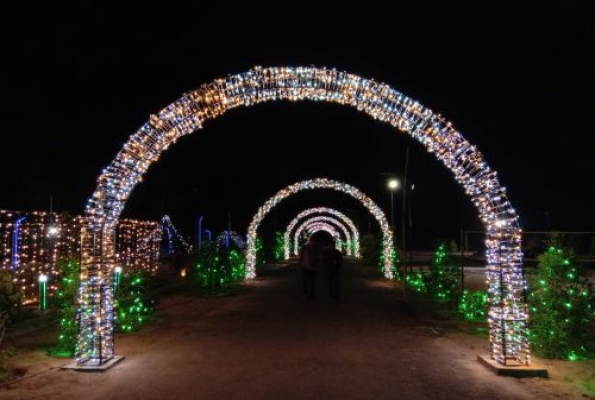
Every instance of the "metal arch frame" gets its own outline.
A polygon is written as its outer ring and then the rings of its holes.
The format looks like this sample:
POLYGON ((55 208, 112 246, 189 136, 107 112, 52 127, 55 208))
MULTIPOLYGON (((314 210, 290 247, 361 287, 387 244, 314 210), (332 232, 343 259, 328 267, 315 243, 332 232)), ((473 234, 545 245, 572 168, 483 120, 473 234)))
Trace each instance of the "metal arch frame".
POLYGON ((359 231, 351 219, 336 209, 325 207, 315 207, 313 208, 307 209, 301 212, 289 223, 284 236, 284 252, 285 260, 288 260, 290 256, 290 251, 291 233, 299 221, 310 215, 317 214, 329 214, 340 218, 351 230, 353 238, 353 243, 351 243, 352 251, 354 256, 360 258, 360 244, 359 231))
MULTIPOLYGON (((530 361, 530 351, 527 336, 528 313, 525 295, 526 290, 521 243, 522 234, 517 215, 495 171, 491 169, 480 152, 447 120, 386 84, 335 69, 290 66, 286 67, 256 67, 246 72, 215 80, 189 92, 150 118, 127 142, 112 162, 99 176, 97 187, 87 205, 82 233, 81 282, 77 304, 78 334, 76 357, 78 366, 95 366, 104 364, 114 358, 114 321, 112 276, 115 263, 114 235, 117 221, 132 191, 152 163, 158 160, 162 152, 181 137, 201 129, 205 121, 219 117, 233 108, 280 100, 305 100, 330 102, 350 106, 407 134, 418 141, 449 169, 475 205, 486 229, 486 274, 488 282, 489 304, 490 353, 492 358, 502 364, 513 363, 527 365, 530 361)), ((317 184, 289 187, 259 210, 250 227, 248 245, 253 248, 256 229, 271 208, 290 194, 317 184)), ((254 277, 255 251, 248 251, 248 278, 254 277)))
MULTIPOLYGON (((321 215, 310 218, 304 221, 299 225, 294 234, 294 255, 298 255, 299 251, 299 236, 304 229, 310 224, 317 222, 324 222, 333 225, 333 224, 341 230, 346 239, 347 243, 351 243, 352 239, 351 235, 348 229, 341 222, 341 221, 333 217, 325 216, 321 215)), ((351 246, 347 246, 347 255, 351 256, 351 246)))

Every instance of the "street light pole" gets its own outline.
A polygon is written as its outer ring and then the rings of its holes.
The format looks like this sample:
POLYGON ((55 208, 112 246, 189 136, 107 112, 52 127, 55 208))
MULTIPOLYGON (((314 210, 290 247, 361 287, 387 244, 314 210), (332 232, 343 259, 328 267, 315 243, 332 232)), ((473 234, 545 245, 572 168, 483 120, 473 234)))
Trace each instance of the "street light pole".
POLYGON ((394 233, 394 190, 391 190, 391 228, 393 231, 394 233))
POLYGON ((390 191, 391 197, 391 229, 394 233, 395 229, 394 218, 394 194, 395 190, 399 187, 399 182, 396 178, 392 178, 388 181, 387 185, 390 191))

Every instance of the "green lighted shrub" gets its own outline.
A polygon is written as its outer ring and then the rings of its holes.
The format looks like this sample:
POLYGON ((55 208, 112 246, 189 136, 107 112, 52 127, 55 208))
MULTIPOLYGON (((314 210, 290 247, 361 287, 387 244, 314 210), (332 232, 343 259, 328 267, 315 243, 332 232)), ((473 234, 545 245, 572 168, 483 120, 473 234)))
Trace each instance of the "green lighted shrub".
POLYGON ((265 257, 265 253, 262 240, 260 237, 256 237, 255 241, 256 261, 256 267, 261 266, 266 263, 265 257))
POLYGON ((224 292, 233 284, 244 280, 246 271, 245 259, 242 253, 235 249, 230 250, 223 248, 218 250, 214 244, 210 243, 202 247, 201 255, 199 262, 196 266, 194 277, 200 293, 210 295, 216 295, 224 292))
POLYGON ((55 313, 58 327, 58 343, 50 349, 49 354, 60 357, 71 357, 74 355, 77 338, 77 326, 76 322, 77 310, 76 305, 80 281, 80 266, 78 262, 75 258, 66 258, 58 260, 56 267, 60 277, 57 291, 50 304, 52 309, 55 313))
POLYGON ((282 232, 277 231, 275 234, 274 256, 274 257, 276 261, 283 260, 284 258, 285 249, 284 240, 284 235, 282 232))
POLYGON ((411 273, 407 274, 406 279, 407 287, 411 290, 417 293, 428 293, 427 280, 427 275, 422 272, 411 273))
POLYGON ((6 329, 6 328, 11 322, 20 312, 21 308, 22 294, 14 283, 12 274, 7 271, 0 271, 0 343, 2 342, 6 329))
POLYGON ((548 358, 574 360, 589 356, 588 339, 589 326, 595 317, 595 291, 586 278, 582 277, 573 262, 571 251, 558 247, 554 241, 547 251, 538 257, 538 271, 529 296, 530 320, 530 338, 534 352, 538 355, 548 358))
POLYGON ((464 320, 468 321, 485 322, 487 318, 488 306, 488 293, 484 290, 470 291, 464 290, 459 302, 458 309, 464 320))
POLYGON ((439 245, 431 261, 429 273, 427 275, 427 285, 429 293, 438 301, 447 301, 452 299, 457 288, 457 283, 458 269, 454 261, 447 253, 447 245, 444 243, 439 245))
POLYGON ((146 286, 146 278, 142 272, 126 272, 121 277, 114 294, 114 305, 115 311, 114 326, 116 331, 126 333, 136 331, 145 323, 154 311, 155 302, 148 294, 146 286))

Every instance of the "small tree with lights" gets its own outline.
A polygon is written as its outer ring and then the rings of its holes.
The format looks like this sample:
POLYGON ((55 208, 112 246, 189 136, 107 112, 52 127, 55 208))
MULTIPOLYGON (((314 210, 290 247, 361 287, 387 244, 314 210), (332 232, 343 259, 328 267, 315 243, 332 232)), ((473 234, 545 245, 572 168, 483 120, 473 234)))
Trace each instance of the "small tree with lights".
POLYGON ((438 247, 434 254, 430 264, 430 269, 427 275, 427 280, 426 284, 429 292, 436 300, 441 301, 451 300, 455 293, 457 286, 457 269, 456 264, 452 258, 448 255, 446 243, 442 243, 438 247))
POLYGON ((538 271, 532 284, 533 288, 529 296, 530 318, 530 336, 534 352, 538 355, 548 358, 574 360, 588 356, 590 350, 588 341, 589 327, 595 316, 595 291, 585 277, 581 275, 573 260, 572 252, 562 247, 557 240, 553 238, 548 249, 538 257, 538 271))
POLYGON ((484 290, 478 290, 474 291, 464 290, 459 301, 458 310, 465 321, 483 322, 487 320, 488 304, 488 293, 484 290))
POLYGON ((74 258, 64 258, 57 261, 56 268, 60 277, 58 287, 56 293, 51 302, 52 308, 55 312, 58 329, 58 342, 54 347, 50 349, 50 354, 61 357, 71 357, 74 355, 77 338, 77 326, 76 322, 77 310, 76 304, 80 281, 80 263, 74 258))
POLYGON ((155 304, 155 300, 149 296, 146 284, 146 276, 140 272, 126 272, 121 277, 115 289, 114 298, 115 317, 114 326, 116 331, 126 333, 138 330, 149 318, 154 311, 155 304))
POLYGON ((278 261, 284 259, 285 246, 284 239, 284 235, 282 232, 276 231, 278 232, 275 232, 274 255, 275 260, 278 261))
POLYGON ((237 249, 218 248, 213 244, 208 244, 202 248, 200 259, 195 270, 195 279, 200 293, 206 295, 218 295, 226 292, 230 285, 243 281, 245 277, 246 271, 245 257, 242 252, 237 249))
POLYGON ((263 246, 263 242, 261 237, 256 237, 255 241, 256 259, 256 267, 261 266, 265 264, 266 263, 264 247, 263 246))

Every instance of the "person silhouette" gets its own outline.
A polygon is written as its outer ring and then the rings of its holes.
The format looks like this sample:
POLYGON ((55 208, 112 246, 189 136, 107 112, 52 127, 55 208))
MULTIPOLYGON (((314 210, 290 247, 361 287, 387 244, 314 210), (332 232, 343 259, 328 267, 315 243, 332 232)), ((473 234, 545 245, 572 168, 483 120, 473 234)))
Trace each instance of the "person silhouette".
POLYGON ((327 241, 324 246, 323 251, 323 262, 327 275, 327 280, 330 297, 337 302, 340 302, 340 278, 343 260, 342 253, 334 247, 332 241, 327 241))
POLYGON ((303 276, 303 291, 305 297, 311 300, 314 299, 316 280, 318 272, 322 265, 322 250, 318 242, 316 242, 312 237, 308 240, 307 244, 302 247, 300 255, 300 264, 303 276))

